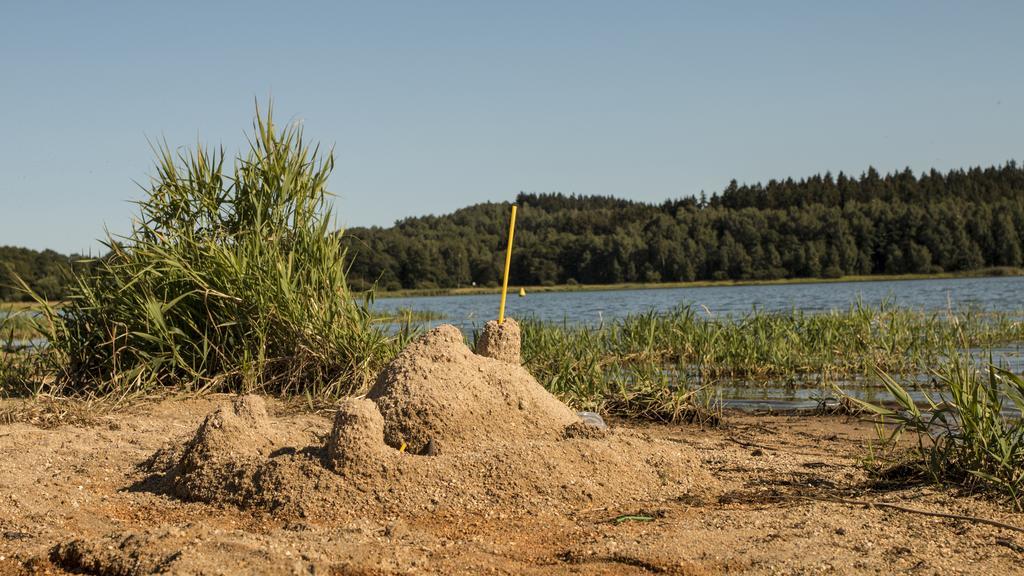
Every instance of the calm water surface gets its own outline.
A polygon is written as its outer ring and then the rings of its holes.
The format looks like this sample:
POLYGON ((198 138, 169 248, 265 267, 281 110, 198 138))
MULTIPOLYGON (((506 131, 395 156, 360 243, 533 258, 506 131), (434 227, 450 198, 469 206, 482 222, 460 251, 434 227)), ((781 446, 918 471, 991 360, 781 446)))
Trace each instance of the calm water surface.
MULTIPOLYGON (((972 278, 745 286, 719 286, 711 287, 536 293, 520 298, 510 289, 506 314, 513 317, 535 317, 544 320, 574 324, 596 325, 604 321, 647 311, 666 311, 681 305, 692 305, 703 314, 716 316, 743 315, 755 309, 770 311, 786 311, 797 309, 813 312, 847 309, 859 300, 875 307, 884 301, 902 307, 929 310, 939 310, 969 306, 994 311, 1017 311, 1024 308, 1024 277, 999 277, 995 278, 972 278)), ((375 305, 382 310, 406 309, 435 311, 445 315, 445 322, 470 330, 497 316, 499 295, 471 295, 394 298, 382 298, 375 305)))

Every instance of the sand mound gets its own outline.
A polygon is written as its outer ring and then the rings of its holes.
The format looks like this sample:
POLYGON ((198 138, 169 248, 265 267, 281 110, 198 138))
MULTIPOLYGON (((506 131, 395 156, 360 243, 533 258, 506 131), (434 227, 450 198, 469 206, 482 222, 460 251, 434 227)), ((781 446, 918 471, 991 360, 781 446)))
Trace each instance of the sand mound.
POLYGON ((495 322, 488 323, 481 341, 489 343, 482 348, 495 357, 476 355, 465 346, 461 332, 451 325, 440 326, 406 348, 380 375, 368 398, 375 402, 384 419, 384 440, 389 445, 398 449, 404 441, 408 450, 420 454, 431 440, 439 453, 449 449, 459 450, 526 437, 556 437, 564 427, 579 420, 575 413, 540 386, 522 366, 500 360, 519 356, 518 328, 512 319, 500 326, 495 322), (509 333, 517 336, 514 342, 508 339, 509 333))
POLYGON ((306 516, 350 517, 403 514, 413 511, 483 512, 497 504, 515 506, 525 511, 596 505, 600 502, 646 501, 709 491, 714 482, 698 464, 699 460, 686 446, 653 441, 638 434, 591 427, 537 383, 514 359, 518 360, 518 328, 513 321, 489 324, 485 332, 487 344, 480 349, 492 357, 472 353, 466 346, 461 333, 452 326, 437 327, 409 346, 382 372, 367 398, 342 401, 322 444, 299 448, 298 437, 281 421, 268 417, 259 398, 245 396, 211 414, 165 470, 175 494, 185 499, 271 509, 306 516))
MULTIPOLYGON (((191 441, 184 446, 172 470, 171 490, 182 498, 199 501, 243 503, 268 496, 262 485, 273 480, 273 473, 266 465, 271 456, 277 453, 286 453, 306 441, 302 436, 274 424, 268 415, 263 398, 253 395, 235 398, 231 404, 220 408, 205 418, 191 441)), ((167 460, 167 455, 161 454, 154 461, 167 460)))
POLYGON ((384 469, 388 469, 398 454, 384 443, 384 421, 378 409, 372 401, 360 399, 345 399, 339 407, 336 413, 331 433, 326 446, 328 462, 333 470, 343 475, 371 474, 375 472, 373 464, 378 464, 384 469))
POLYGON ((182 459, 182 464, 185 470, 193 470, 209 460, 228 457, 232 459, 267 457, 275 445, 274 433, 270 426, 265 404, 262 398, 250 395, 236 398, 230 406, 222 407, 206 418, 187 447, 182 459))
POLYGON ((174 484, 174 490, 181 497, 196 500, 211 500, 223 492, 237 493, 242 491, 252 475, 280 442, 279 436, 271 426, 263 399, 257 396, 243 396, 234 400, 231 405, 222 407, 207 417, 200 426, 192 440, 185 447, 179 463, 178 480, 174 484))

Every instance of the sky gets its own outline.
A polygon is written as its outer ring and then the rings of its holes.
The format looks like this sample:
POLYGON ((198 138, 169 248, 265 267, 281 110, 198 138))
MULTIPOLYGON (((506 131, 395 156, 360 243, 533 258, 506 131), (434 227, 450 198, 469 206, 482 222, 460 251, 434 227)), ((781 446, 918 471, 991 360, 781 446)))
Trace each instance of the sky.
POLYGON ((732 178, 747 183, 841 171, 858 175, 870 165, 883 172, 986 166, 1024 158, 1023 2, 830 2, 534 1, 198 2, 0 1, 0 244, 94 254, 106 232, 125 234, 154 167, 150 141, 165 140, 170 146, 222 145, 232 154, 245 148, 256 102, 272 101, 278 121, 301 122, 308 138, 333 148, 337 165, 330 181, 340 226, 388 225, 403 217, 446 213, 477 202, 513 200, 518 191, 611 195, 652 202, 722 190, 732 178))

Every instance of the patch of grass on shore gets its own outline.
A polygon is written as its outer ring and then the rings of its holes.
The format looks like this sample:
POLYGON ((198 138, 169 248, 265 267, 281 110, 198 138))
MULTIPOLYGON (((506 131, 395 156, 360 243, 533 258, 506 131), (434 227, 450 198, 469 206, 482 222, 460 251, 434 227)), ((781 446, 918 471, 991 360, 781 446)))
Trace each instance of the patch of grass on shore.
POLYGON ((854 399, 850 399, 875 415, 882 447, 891 449, 888 460, 897 462, 897 466, 879 467, 879 459, 872 460, 875 472, 883 479, 893 476, 925 478, 935 483, 961 486, 970 491, 987 490, 1005 494, 1017 511, 1024 510, 1024 421, 1021 416, 1024 406, 1024 377, 990 365, 987 369, 979 368, 970 358, 956 355, 933 372, 939 389, 932 393, 924 392, 925 406, 917 405, 903 386, 883 371, 878 371, 878 377, 895 399, 895 406, 881 406, 854 399), (910 450, 898 450, 899 438, 909 436, 910 450))
POLYGON ((875 366, 900 374, 925 371, 965 344, 973 348, 988 348, 1002 344, 1024 341, 1024 316, 1015 313, 970 311, 925 312, 882 305, 875 307, 855 304, 847 310, 822 313, 788 312, 754 312, 741 316, 706 318, 688 305, 663 314, 654 313, 636 314, 595 327, 575 326, 530 320, 524 321, 524 355, 537 369, 559 375, 571 365, 590 364, 597 366, 652 363, 703 379, 773 379, 804 375, 839 377, 868 374, 875 366), (570 364, 557 361, 562 356, 577 360, 570 364))
POLYGON ((389 324, 408 324, 428 322, 442 320, 447 316, 438 312, 427 310, 415 310, 407 308, 401 308, 394 310, 371 310, 374 321, 389 324))
POLYGON ((523 354, 526 366, 552 392, 574 400, 577 405, 599 410, 607 404, 623 405, 619 400, 641 390, 676 399, 687 397, 697 406, 711 403, 717 384, 738 379, 755 385, 759 381, 814 381, 823 386, 836 380, 866 375, 876 366, 895 373, 920 374, 956 355, 964 346, 984 349, 1007 343, 1024 341, 1024 320, 1018 314, 969 311, 925 312, 900 308, 854 305, 847 311, 813 314, 797 311, 782 313, 755 312, 739 317, 709 318, 686 306, 667 313, 636 314, 595 328, 528 320, 523 322, 523 354))
MULTIPOLYGON (((715 421, 721 410, 716 406, 718 385, 739 380, 754 386, 759 382, 814 382, 822 385, 871 374, 874 367, 898 374, 923 374, 967 348, 984 349, 1024 341, 1024 316, 1016 313, 968 310, 924 312, 882 304, 876 307, 855 304, 847 310, 822 313, 755 311, 742 316, 708 317, 691 307, 681 307, 667 313, 636 314, 595 327, 522 320, 524 364, 544 386, 575 407, 619 416, 666 421, 694 420, 715 421)), ((416 323, 441 319, 439 314, 409 310, 382 313, 367 312, 367 323, 398 323, 406 339, 416 323)), ((6 378, 20 390, 31 390, 28 365, 21 354, 18 362, 7 362, 6 378)), ((377 351, 372 366, 381 366, 399 349, 402 337, 377 351)), ((304 393, 294 388, 287 393, 304 393)), ((363 378, 372 379, 371 370, 363 378)))

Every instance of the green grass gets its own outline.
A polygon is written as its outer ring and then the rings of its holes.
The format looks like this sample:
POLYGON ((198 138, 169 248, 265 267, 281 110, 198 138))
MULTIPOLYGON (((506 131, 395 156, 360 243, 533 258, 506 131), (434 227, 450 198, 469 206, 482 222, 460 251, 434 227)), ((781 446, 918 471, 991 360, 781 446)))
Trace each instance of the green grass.
POLYGON ((653 364, 702 380, 727 379, 782 379, 807 375, 827 379, 867 374, 875 366, 894 372, 911 373, 924 371, 964 344, 970 347, 985 348, 1007 343, 1024 341, 1024 316, 1017 313, 965 311, 924 312, 882 304, 877 307, 855 304, 847 310, 822 313, 789 312, 771 313, 757 311, 737 317, 704 317, 693 307, 684 306, 663 314, 654 313, 636 314, 595 328, 524 320, 524 354, 528 362, 540 372, 561 376, 575 373, 571 366, 613 366, 653 364))
MULTIPOLYGON (((30 305, 25 304, 19 305, 0 304, 0 340, 27 340, 39 338, 45 338, 45 324, 41 327, 33 316, 42 314, 46 307, 34 303, 30 305)), ((385 311, 375 310, 370 311, 371 317, 374 322, 394 325, 415 324, 446 319, 444 314, 427 310, 417 310, 406 308, 385 311)), ((52 310, 60 310, 62 303, 48 303, 52 310)), ((45 316, 38 319, 45 322, 45 316)))
POLYGON ((20 313, 5 313, 11 311, 0 309, 0 397, 34 395, 39 393, 43 385, 48 379, 48 375, 43 365, 42 353, 33 344, 24 342, 34 337, 38 333, 30 318, 20 313))
POLYGON ((271 114, 257 113, 248 151, 229 161, 223 151, 203 148, 175 153, 166 145, 156 146, 156 168, 128 237, 107 239, 108 255, 72 278, 71 295, 60 305, 37 302, 45 316, 39 327, 50 344, 40 358, 49 367, 54 392, 69 394, 129 394, 166 386, 215 391, 251 391, 318 396, 338 396, 364 390, 384 362, 391 358, 409 336, 409 329, 386 334, 369 310, 370 301, 351 295, 346 283, 346 258, 334 231, 326 184, 333 165, 333 156, 304 141, 300 127, 276 127, 271 114))
POLYGON ((442 320, 446 317, 444 314, 438 312, 426 310, 415 310, 407 308, 398 308, 400 309, 383 311, 373 310, 371 313, 374 321, 389 324, 412 324, 442 320))
POLYGON ((662 314, 652 313, 633 315, 594 328, 528 320, 523 321, 523 356, 527 368, 549 389, 577 406, 615 414, 673 420, 691 416, 686 409, 707 410, 714 406, 718 384, 740 380, 754 387, 760 382, 813 382, 825 388, 836 381, 868 375, 876 366, 895 373, 918 374, 944 362, 964 347, 989 348, 1002 344, 1024 341, 1024 322, 1018 314, 968 311, 924 312, 885 306, 873 307, 855 305, 846 311, 814 314, 797 311, 782 313, 753 312, 739 317, 705 318, 690 306, 662 314))
POLYGON ((895 399, 895 406, 880 406, 854 399, 850 400, 876 415, 883 447, 894 449, 899 466, 887 469, 878 468, 878 459, 871 463, 883 477, 893 475, 894 468, 902 476, 920 476, 936 483, 958 485, 971 491, 984 490, 1005 494, 1017 510, 1024 510, 1024 421, 1020 418, 1024 405, 1024 379, 1020 376, 993 366, 980 370, 970 358, 957 355, 934 372, 939 391, 925 394, 925 406, 916 405, 905 388, 889 375, 879 370, 878 376, 895 399), (911 448, 905 452, 897 451, 899 438, 908 435, 911 448))

